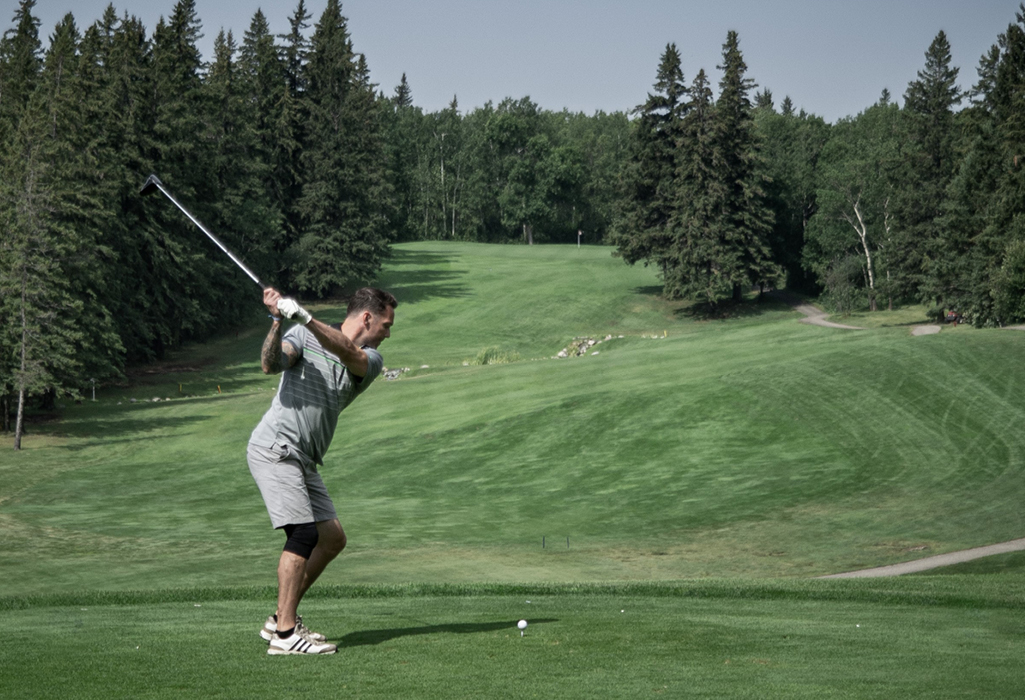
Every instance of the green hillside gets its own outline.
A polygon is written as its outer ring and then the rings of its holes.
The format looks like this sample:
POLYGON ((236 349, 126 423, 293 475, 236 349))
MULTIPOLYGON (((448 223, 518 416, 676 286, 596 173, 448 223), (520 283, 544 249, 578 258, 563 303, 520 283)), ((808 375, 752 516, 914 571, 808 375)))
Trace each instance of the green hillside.
MULTIPOLYGON (((396 381, 379 381, 343 418, 323 472, 350 538, 350 548, 325 575, 325 583, 647 580, 698 577, 804 577, 882 564, 1019 537, 1025 532, 1022 423, 1025 418, 1025 372, 1018 361, 1025 333, 957 327, 934 336, 912 337, 906 325, 854 332, 806 326, 785 305, 751 299, 728 320, 696 320, 685 305, 658 300, 652 270, 624 265, 603 248, 498 246, 427 243, 399 245, 380 282, 400 298, 393 337, 382 346, 388 368, 411 368, 396 381), (609 337, 580 358, 552 359, 577 336, 609 337), (487 347, 510 362, 473 365, 487 347)), ((8 452, 0 465, 0 520, 7 536, 0 548, 0 566, 25 572, 5 585, 9 595, 81 590, 270 584, 280 535, 272 532, 243 458, 247 436, 268 404, 277 379, 261 375, 256 361, 266 322, 258 313, 250 326, 134 375, 131 385, 101 391, 96 402, 64 407, 58 421, 34 422, 21 453, 8 452)), ((337 320, 341 309, 327 304, 317 314, 337 320)))

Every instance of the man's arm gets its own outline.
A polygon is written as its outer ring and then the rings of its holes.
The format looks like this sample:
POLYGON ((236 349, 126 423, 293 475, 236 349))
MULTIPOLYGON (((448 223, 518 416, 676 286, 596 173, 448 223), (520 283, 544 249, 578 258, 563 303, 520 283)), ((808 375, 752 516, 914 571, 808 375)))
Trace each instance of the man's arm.
POLYGON ((277 306, 280 295, 273 287, 267 287, 264 291, 263 300, 266 308, 274 320, 262 348, 261 355, 261 368, 265 374, 277 374, 295 365, 298 360, 299 353, 291 343, 282 343, 282 325, 277 306))
POLYGON ((352 374, 361 378, 366 376, 369 366, 369 361, 365 352, 350 339, 339 329, 328 325, 316 319, 311 319, 306 328, 311 331, 325 349, 336 355, 352 374))
POLYGON ((261 353, 261 368, 265 374, 277 374, 295 365, 298 360, 298 352, 290 342, 282 342, 282 324, 280 320, 273 320, 271 328, 265 340, 261 353))
POLYGON ((365 352, 339 328, 335 328, 315 319, 293 299, 283 298, 274 290, 267 290, 264 296, 268 309, 272 309, 285 317, 304 325, 317 339, 323 348, 337 356, 344 366, 356 377, 365 377, 369 368, 369 360, 365 352))

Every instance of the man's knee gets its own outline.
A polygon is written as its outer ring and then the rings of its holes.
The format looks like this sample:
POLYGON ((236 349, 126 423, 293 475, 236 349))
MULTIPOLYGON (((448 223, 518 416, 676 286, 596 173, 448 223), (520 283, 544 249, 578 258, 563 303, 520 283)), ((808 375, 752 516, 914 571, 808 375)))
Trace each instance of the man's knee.
POLYGON ((317 546, 319 539, 319 529, 315 523, 306 523, 302 524, 291 524, 283 526, 287 539, 283 549, 305 559, 309 559, 313 549, 317 546))
POLYGON ((338 519, 333 520, 318 522, 317 527, 319 535, 319 544, 325 552, 333 557, 338 555, 345 547, 347 543, 347 539, 338 519))

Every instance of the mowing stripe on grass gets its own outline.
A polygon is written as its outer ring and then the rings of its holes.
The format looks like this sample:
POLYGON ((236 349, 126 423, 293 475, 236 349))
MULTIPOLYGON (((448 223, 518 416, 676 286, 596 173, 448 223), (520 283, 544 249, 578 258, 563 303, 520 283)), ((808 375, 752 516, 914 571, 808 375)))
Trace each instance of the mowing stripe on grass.
MULTIPOLYGON (((690 581, 610 583, 523 583, 438 584, 418 583, 383 585, 328 585, 313 587, 306 596, 307 600, 439 597, 554 596, 620 596, 627 597, 859 602, 897 605, 984 609, 1025 609, 1025 583, 1017 576, 996 575, 969 582, 959 576, 876 580, 706 579, 690 581)), ((104 591, 0 597, 0 611, 70 606, 131 606, 172 603, 253 600, 274 601, 277 590, 269 585, 232 587, 163 589, 136 591, 104 591)))

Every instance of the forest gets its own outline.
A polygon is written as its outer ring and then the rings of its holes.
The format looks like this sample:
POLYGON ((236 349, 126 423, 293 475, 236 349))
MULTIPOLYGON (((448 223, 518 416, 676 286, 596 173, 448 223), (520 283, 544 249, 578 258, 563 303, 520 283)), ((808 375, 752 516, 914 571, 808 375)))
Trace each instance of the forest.
POLYGON ((46 32, 34 14, 35 0, 21 0, 0 43, 0 414, 3 431, 28 402, 50 407, 61 395, 80 396, 93 383, 120 382, 127 367, 163 357, 170 350, 236 326, 252 315, 256 297, 252 283, 167 201, 138 194, 147 176, 153 173, 266 282, 308 300, 336 297, 375 279, 395 242, 420 240, 607 245, 627 263, 650 265, 660 273, 664 296, 692 300, 718 313, 753 288, 786 288, 811 296, 836 313, 924 303, 937 318, 952 310, 976 326, 996 326, 1025 321, 1025 4, 979 61, 973 87, 963 91, 943 30, 924 51, 923 67, 898 98, 883 90, 875 105, 830 124, 752 80, 735 31, 725 35, 717 85, 703 67, 683 67, 677 46, 667 45, 636 110, 590 115, 545 109, 524 95, 461 111, 456 95, 446 109, 429 113, 415 105, 415 85, 376 86, 337 0, 315 18, 299 0, 284 35, 275 35, 259 10, 241 38, 220 31, 208 62, 196 47, 203 26, 194 0, 179 0, 153 30, 112 6, 86 26, 70 14, 46 32))

